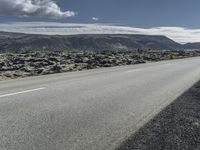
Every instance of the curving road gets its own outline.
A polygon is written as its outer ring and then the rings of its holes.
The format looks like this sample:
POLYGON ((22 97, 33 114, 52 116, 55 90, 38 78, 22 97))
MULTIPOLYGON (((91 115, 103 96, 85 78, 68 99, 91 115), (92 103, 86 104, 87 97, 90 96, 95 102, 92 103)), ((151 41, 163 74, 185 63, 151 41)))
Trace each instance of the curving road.
POLYGON ((79 72, 57 74, 37 77, 32 77, 23 79, 4 81, 0 82, 0 149, 4 150, 96 150, 114 149, 129 136, 133 134, 136 130, 147 122, 167 105, 173 101, 196 82, 200 79, 200 58, 191 58, 178 60, 129 66, 118 67, 98 69, 79 72))

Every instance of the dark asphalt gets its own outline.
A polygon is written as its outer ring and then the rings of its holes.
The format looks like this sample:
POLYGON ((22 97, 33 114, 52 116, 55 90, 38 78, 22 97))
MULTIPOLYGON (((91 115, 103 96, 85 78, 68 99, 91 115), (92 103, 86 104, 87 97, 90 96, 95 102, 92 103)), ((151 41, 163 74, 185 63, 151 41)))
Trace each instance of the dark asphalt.
POLYGON ((200 150, 200 81, 196 85, 186 92, 175 101, 167 107, 153 119, 149 122, 119 147, 118 150, 200 150))

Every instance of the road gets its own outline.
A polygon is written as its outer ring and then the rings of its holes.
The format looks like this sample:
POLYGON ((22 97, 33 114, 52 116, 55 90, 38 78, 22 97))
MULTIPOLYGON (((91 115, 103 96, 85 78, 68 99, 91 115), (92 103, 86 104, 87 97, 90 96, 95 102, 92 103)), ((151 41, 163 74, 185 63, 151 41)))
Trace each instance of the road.
POLYGON ((200 79, 200 58, 185 59, 136 65, 89 70, 80 72, 66 73, 12 80, 0 82, 0 149, 3 150, 92 150, 108 150, 115 149, 119 144, 125 140, 169 104, 200 79))

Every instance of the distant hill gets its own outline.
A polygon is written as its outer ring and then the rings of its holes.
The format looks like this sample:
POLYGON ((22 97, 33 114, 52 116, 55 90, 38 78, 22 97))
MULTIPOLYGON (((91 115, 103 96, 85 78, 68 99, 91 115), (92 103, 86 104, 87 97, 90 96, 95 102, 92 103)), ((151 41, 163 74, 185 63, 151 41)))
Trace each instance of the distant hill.
MULTIPOLYGON (((172 50, 179 49, 183 48, 188 47, 192 48, 191 44, 186 45, 182 45, 164 36, 144 35, 134 35, 116 34, 110 35, 112 34, 99 34, 77 35, 40 35, 28 34, 16 33, 4 32, 0 32, 0 51, 8 51, 25 50, 40 50, 44 49, 51 50, 90 50, 94 51, 111 50, 127 50, 144 49, 165 50, 163 49, 172 50)), ((200 44, 199 47, 200 49, 200 44)))
POLYGON ((200 42, 198 43, 199 42, 195 43, 188 43, 183 45, 185 49, 200 49, 200 42))

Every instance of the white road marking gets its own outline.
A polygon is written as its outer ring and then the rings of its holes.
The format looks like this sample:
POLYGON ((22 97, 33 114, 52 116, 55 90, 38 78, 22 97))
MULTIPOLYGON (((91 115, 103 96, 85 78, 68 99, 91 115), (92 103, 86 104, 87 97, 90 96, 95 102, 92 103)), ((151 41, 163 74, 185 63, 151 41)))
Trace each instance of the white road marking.
POLYGON ((135 69, 126 71, 128 73, 137 72, 141 70, 142 69, 135 69))
POLYGON ((44 88, 46 87, 41 87, 43 88, 32 89, 18 92, 12 93, 1 95, 0 94, 0 98, 5 97, 17 95, 27 93, 38 91, 46 89, 44 88))

